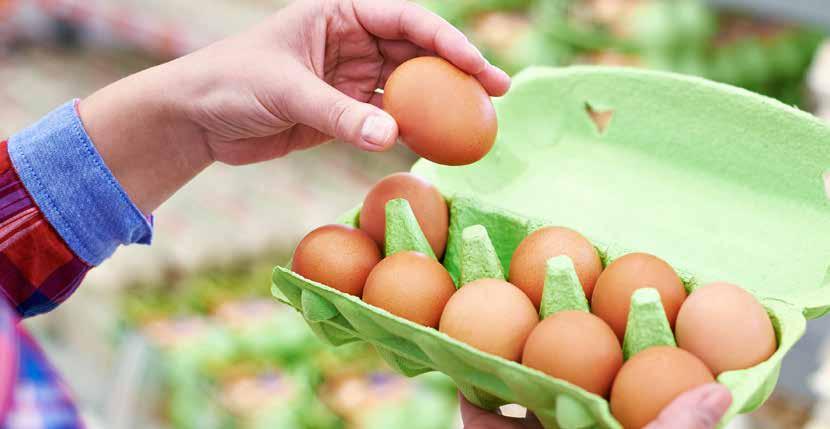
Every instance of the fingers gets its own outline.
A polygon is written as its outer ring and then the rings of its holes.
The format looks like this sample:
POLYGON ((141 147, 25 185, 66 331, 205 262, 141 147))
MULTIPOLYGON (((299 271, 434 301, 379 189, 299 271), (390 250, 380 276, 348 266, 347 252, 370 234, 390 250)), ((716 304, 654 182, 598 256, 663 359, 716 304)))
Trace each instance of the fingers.
POLYGON ((541 426, 535 418, 525 419, 505 417, 479 408, 471 404, 459 393, 459 397, 460 409, 464 425, 464 429, 532 429, 541 428, 541 426))
POLYGON ((397 124, 390 115, 372 104, 360 102, 342 93, 310 73, 299 79, 285 97, 286 112, 292 121, 309 126, 327 135, 352 144, 366 151, 383 151, 394 145, 398 135, 397 124))
POLYGON ((413 58, 421 56, 431 56, 435 55, 435 52, 420 47, 408 41, 402 40, 384 40, 382 39, 378 41, 378 48, 385 61, 392 63, 399 64, 413 58))
POLYGON ((404 0, 352 0, 358 20, 367 31, 380 38, 390 40, 406 40, 426 51, 434 52, 469 74, 484 77, 479 79, 490 95, 502 95, 508 89, 510 79, 504 72, 489 63, 476 47, 472 45, 464 34, 441 17, 414 3, 404 0))
POLYGON ((362 26, 369 32, 383 39, 398 40, 407 40, 424 49, 435 52, 468 73, 477 74, 484 70, 486 62, 480 53, 467 39, 462 32, 437 15, 414 3, 403 0, 353 0, 355 12, 362 26))
MULTIPOLYGON (((391 72, 400 64, 412 58, 423 56, 429 56, 436 55, 436 53, 420 47, 407 41, 397 40, 379 40, 378 47, 385 60, 380 81, 381 88, 391 72)), ((489 66, 475 76, 491 96, 500 96, 507 92, 510 86, 510 78, 507 74, 497 67, 489 66)))
POLYGON ((667 429, 671 428, 682 429, 713 429, 729 407, 732 400, 731 395, 727 388, 717 383, 711 383, 687 392, 680 396, 664 409, 655 421, 648 425, 645 429, 667 429))
POLYGON ((479 73, 476 77, 491 96, 496 96, 496 97, 504 95, 509 89, 511 84, 511 79, 505 72, 498 68, 490 66, 481 73, 479 73))
POLYGON ((233 141, 220 141, 211 143, 210 148, 213 158, 229 165, 246 165, 282 157, 292 152, 307 149, 330 139, 315 129, 302 125, 296 125, 288 130, 274 135, 250 138, 233 141))

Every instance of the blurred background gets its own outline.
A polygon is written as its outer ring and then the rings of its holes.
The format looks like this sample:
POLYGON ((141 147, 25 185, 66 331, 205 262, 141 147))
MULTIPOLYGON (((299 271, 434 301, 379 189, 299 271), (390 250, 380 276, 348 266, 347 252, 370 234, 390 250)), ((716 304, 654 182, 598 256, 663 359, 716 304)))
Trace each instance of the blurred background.
MULTIPOLYGON (((406 170, 416 158, 404 148, 370 156, 336 143, 268 163, 240 168, 212 167, 157 212, 154 246, 120 249, 112 260, 92 272, 75 296, 54 312, 25 322, 36 334, 73 389, 91 428, 460 428, 454 388, 446 378, 436 373, 405 380, 386 369, 371 349, 359 344, 333 349, 318 343, 298 315, 270 298, 269 277, 273 265, 285 263, 293 247, 305 233, 358 203, 371 184, 388 173, 406 170)), ((706 77, 760 92, 830 120, 830 46, 823 43, 830 27, 830 3, 826 0, 424 0, 424 4, 464 30, 493 62, 513 73, 528 65, 606 64, 662 69, 706 77)), ((189 52, 243 28, 280 9, 284 0, 0 0, 0 135, 9 136, 70 98, 81 97, 123 76, 189 52)), ((777 391, 763 408, 734 422, 732 428, 830 428, 830 342, 825 337, 830 320, 810 323, 808 334, 786 360, 777 391)))

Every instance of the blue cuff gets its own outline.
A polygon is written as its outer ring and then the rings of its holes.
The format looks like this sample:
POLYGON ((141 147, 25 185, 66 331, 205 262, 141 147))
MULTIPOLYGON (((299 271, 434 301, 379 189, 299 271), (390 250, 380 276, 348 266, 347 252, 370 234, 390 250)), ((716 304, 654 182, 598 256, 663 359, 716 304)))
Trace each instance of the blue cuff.
POLYGON ((47 219, 78 257, 92 265, 98 265, 112 254, 119 245, 136 243, 150 244, 152 236, 152 227, 149 221, 131 201, 102 159, 85 130, 72 100, 52 112, 37 123, 15 135, 9 140, 8 147, 11 160, 23 183, 47 219))

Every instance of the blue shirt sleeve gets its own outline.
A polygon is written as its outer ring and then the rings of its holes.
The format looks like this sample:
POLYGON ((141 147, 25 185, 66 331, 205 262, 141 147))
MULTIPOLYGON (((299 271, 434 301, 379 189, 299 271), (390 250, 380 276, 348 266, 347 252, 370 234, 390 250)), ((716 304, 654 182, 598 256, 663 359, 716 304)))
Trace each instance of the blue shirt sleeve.
POLYGON ((44 215, 79 258, 92 265, 98 265, 111 255, 119 245, 136 243, 150 244, 152 236, 152 227, 149 218, 144 216, 131 200, 104 162, 84 128, 76 108, 76 101, 71 101, 58 108, 30 127, 13 136, 8 144, 10 158, 21 180, 44 215))

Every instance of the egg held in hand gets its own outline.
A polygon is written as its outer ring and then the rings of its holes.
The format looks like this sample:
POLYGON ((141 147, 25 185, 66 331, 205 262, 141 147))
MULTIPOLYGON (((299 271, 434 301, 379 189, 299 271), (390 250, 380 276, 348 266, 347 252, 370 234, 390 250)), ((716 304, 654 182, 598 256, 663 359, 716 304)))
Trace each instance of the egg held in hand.
POLYGON ((488 94, 476 78, 464 72, 442 58, 426 56, 411 59, 398 66, 389 77, 384 87, 383 108, 397 121, 400 139, 417 154, 435 163, 456 166, 474 163, 484 157, 494 145, 497 129, 496 113, 488 94))
POLYGON ((477 349, 514 361, 520 360, 525 341, 538 322, 538 313, 529 298, 520 290, 513 285, 502 280, 490 279, 480 279, 465 285, 452 296, 446 306, 440 320, 439 330, 444 333, 477 349))
POLYGON ((416 252, 400 252, 384 259, 376 265, 367 278, 362 299, 367 303, 386 310, 395 315, 425 326, 437 328, 446 303, 456 290, 455 286, 449 274, 441 264, 424 254, 416 252))
POLYGON ((716 375, 726 371, 749 368, 765 361, 777 350, 776 336, 771 322, 763 306, 748 292, 738 286, 726 283, 713 283, 696 289, 686 300, 678 313, 675 332, 678 346, 699 357, 710 369, 716 375))
POLYGON ((602 262, 594 246, 583 236, 577 232, 567 228, 559 227, 544 227, 527 236, 519 245, 512 256, 509 272, 509 281, 525 292, 537 308, 540 308, 544 286, 548 259, 565 254, 571 259, 583 290, 589 300, 593 292, 596 281, 603 269, 602 262))
POLYGON ((639 288, 654 288, 659 292, 664 310, 670 326, 674 327, 678 312, 686 297, 686 292, 681 280, 672 267, 660 258, 646 253, 632 253, 623 256, 612 262, 602 273, 597 280, 591 300, 591 311, 604 320, 613 329, 621 342, 624 338, 632 294, 639 288))
POLYGON ((541 371, 556 378, 562 379, 600 396, 607 396, 616 375, 623 363, 623 355, 620 344, 615 334, 607 324, 599 318, 589 313, 581 311, 563 311, 550 316, 538 324, 530 334, 524 347, 522 363, 527 366, 541 371))
POLYGON ((397 173, 386 177, 373 186, 364 199, 359 218, 360 228, 368 233, 378 244, 382 249, 385 243, 386 214, 385 216, 386 203, 391 200, 401 198, 407 200, 428 242, 439 259, 443 256, 447 241, 449 220, 449 213, 447 203, 437 188, 427 181, 411 173, 397 173))
POLYGON ((690 353, 675 347, 657 346, 646 349, 628 360, 619 371, 612 387, 610 400, 611 412, 622 425, 624 429, 641 429, 656 418, 660 412, 681 394, 697 387, 714 381, 714 377, 704 363, 690 353))
POLYGON ((291 268, 294 272, 306 278, 323 284, 352 295, 361 296, 365 282, 370 272, 381 259, 380 251, 375 241, 364 232, 358 229, 343 225, 325 225, 314 230, 304 237, 295 250, 291 268))

